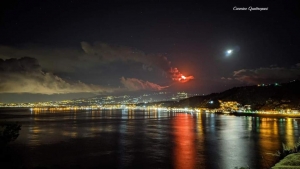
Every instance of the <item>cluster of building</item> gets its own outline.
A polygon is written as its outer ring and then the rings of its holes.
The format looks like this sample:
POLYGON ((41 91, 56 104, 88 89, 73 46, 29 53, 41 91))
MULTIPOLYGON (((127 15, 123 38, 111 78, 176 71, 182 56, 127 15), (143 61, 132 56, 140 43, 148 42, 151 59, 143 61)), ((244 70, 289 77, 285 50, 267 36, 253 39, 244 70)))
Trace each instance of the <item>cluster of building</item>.
POLYGON ((300 111, 296 109, 284 108, 279 109, 275 110, 268 110, 254 111, 251 109, 251 105, 242 105, 235 101, 225 101, 219 100, 220 106, 220 108, 213 111, 217 111, 227 113, 234 112, 238 112, 243 113, 241 112, 248 113, 254 113, 271 114, 300 114, 300 111))
POLYGON ((225 101, 219 100, 220 106, 219 111, 226 112, 251 112, 251 105, 242 105, 235 101, 225 101))
MULTIPOLYGON (((139 103, 143 103, 163 101, 172 100, 181 100, 198 94, 193 95, 183 92, 179 92, 175 94, 164 92, 157 92, 159 93, 145 94, 136 97, 127 95, 117 96, 100 96, 92 98, 83 99, 79 99, 59 101, 40 102, 30 103, 0 103, 0 107, 27 107, 37 111, 42 110, 85 110, 108 109, 143 109, 165 111, 172 111, 176 112, 180 111, 203 112, 201 111, 212 112, 221 112, 225 113, 236 112, 254 113, 273 114, 300 114, 300 110, 285 108, 275 110, 261 111, 254 111, 251 109, 251 105, 242 105, 235 101, 225 101, 219 100, 220 107, 216 109, 201 108, 180 108, 162 107, 161 105, 141 106, 135 106, 139 103)), ((210 104, 214 104, 213 101, 209 101, 210 104)))
POLYGON ((94 106, 94 107, 102 105, 118 105, 144 103, 152 102, 167 101, 172 100, 174 101, 184 99, 192 96, 196 96, 200 94, 189 94, 185 92, 172 93, 164 92, 156 92, 154 93, 148 94, 144 94, 137 96, 124 95, 118 96, 108 95, 110 96, 99 96, 91 98, 79 99, 68 100, 58 101, 36 102, 32 103, 0 103, 0 107, 78 107, 76 108, 83 107, 94 106))

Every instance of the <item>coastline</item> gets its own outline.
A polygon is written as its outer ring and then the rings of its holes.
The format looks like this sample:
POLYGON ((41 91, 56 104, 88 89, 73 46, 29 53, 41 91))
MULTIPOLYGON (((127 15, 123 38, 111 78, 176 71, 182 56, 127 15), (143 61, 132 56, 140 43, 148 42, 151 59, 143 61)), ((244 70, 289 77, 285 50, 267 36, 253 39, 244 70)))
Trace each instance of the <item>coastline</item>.
MULTIPOLYGON (((236 112, 232 112, 230 113, 229 113, 230 115, 241 116, 247 116, 260 117, 275 118, 300 118, 300 114, 270 114, 254 113, 250 113, 236 112)), ((228 114, 228 113, 220 113, 223 114, 228 114)))

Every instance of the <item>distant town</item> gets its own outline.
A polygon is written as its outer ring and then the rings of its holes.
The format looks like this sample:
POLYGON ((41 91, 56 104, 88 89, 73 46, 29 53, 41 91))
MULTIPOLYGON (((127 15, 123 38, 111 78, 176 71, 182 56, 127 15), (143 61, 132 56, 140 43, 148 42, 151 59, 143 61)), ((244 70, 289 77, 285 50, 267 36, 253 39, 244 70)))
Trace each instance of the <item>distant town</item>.
POLYGON ((0 107, 80 107, 93 106, 97 107, 103 105, 126 105, 130 104, 147 103, 155 102, 168 101, 177 101, 191 97, 195 96, 199 96, 201 94, 189 94, 185 92, 170 93, 168 92, 153 92, 155 93, 147 94, 143 94, 139 96, 124 95, 116 96, 110 95, 104 96, 100 96, 88 98, 84 98, 68 100, 56 101, 39 102, 27 103, 0 103, 0 107))
POLYGON ((93 97, 59 101, 38 102, 30 103, 0 103, 0 107, 5 108, 28 108, 32 111, 41 111, 48 110, 52 111, 63 110, 89 110, 112 109, 122 109, 126 110, 135 109, 153 110, 158 111, 189 112, 194 112, 229 113, 238 113, 246 115, 268 114, 286 116, 300 116, 300 99, 299 97, 300 91, 299 87, 300 83, 299 79, 285 83, 276 83, 267 85, 263 84, 252 86, 245 86, 233 88, 220 93, 204 94, 192 94, 184 92, 170 93, 172 92, 156 92, 138 95, 121 95, 117 96, 111 95, 105 95, 93 97))

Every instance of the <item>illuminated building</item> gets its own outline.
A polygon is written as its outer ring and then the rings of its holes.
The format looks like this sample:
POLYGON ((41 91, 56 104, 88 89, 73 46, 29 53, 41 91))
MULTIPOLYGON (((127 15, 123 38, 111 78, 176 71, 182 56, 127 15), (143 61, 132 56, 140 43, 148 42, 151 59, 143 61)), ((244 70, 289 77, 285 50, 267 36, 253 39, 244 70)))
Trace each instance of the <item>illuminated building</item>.
POLYGON ((240 104, 238 102, 234 101, 223 101, 219 100, 220 105, 220 109, 223 111, 227 111, 232 112, 230 111, 235 111, 239 110, 239 108, 240 104))

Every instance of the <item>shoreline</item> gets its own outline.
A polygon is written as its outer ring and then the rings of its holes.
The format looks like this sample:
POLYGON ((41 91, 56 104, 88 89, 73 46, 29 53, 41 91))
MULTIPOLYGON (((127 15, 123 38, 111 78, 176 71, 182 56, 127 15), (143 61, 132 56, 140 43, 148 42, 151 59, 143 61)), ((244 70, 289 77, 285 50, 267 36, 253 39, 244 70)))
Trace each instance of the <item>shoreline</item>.
POLYGON ((245 116, 260 117, 275 118, 300 118, 300 114, 292 115, 294 114, 270 114, 254 113, 246 113, 236 112, 233 112, 229 113, 218 113, 221 114, 228 114, 238 116, 245 116))
MULTIPOLYGON (((300 118, 300 114, 270 114, 256 113, 238 112, 233 112, 225 113, 221 111, 217 111, 219 112, 210 112, 208 113, 217 114, 229 115, 240 116, 248 116, 257 117, 274 118, 300 118)), ((31 111, 30 108, 26 107, 0 107, 0 113, 3 112, 9 112, 16 111, 14 112, 25 111, 31 111)), ((76 109, 74 110, 55 110, 58 111, 68 111, 66 112, 74 111, 78 111, 76 112, 83 111, 91 111, 91 109, 85 110, 87 109, 76 109)), ((99 110, 108 110, 106 109, 96 109, 99 110)), ((44 111, 48 111, 50 110, 46 110, 44 111)))

